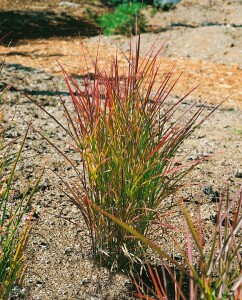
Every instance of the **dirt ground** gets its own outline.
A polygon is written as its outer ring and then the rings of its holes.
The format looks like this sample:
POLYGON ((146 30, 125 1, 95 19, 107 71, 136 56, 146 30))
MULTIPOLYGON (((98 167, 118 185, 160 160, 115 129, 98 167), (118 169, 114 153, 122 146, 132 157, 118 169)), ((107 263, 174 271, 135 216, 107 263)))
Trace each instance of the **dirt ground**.
MULTIPOLYGON (((197 208, 192 199, 197 196, 202 186, 212 187, 214 191, 219 191, 224 182, 229 181, 232 191, 236 190, 242 183, 242 18, 242 0, 213 1, 205 0, 182 0, 175 9, 167 12, 159 11, 151 18, 151 7, 145 12, 148 24, 148 32, 141 35, 141 56, 145 55, 157 38, 157 48, 165 43, 156 63, 161 63, 157 81, 157 87, 175 62, 174 81, 182 71, 182 76, 171 94, 173 99, 183 96, 196 85, 201 84, 184 102, 180 109, 181 114, 195 101, 197 108, 208 99, 205 112, 209 113, 216 104, 229 97, 223 105, 185 143, 178 155, 185 155, 189 161, 208 156, 212 156, 192 172, 187 181, 198 184, 198 189, 191 185, 182 191, 195 215, 197 208)), ((80 214, 76 208, 69 203, 68 198, 60 191, 61 183, 57 176, 52 175, 54 171, 70 179, 74 176, 72 171, 56 152, 43 141, 35 132, 31 131, 24 149, 24 159, 18 170, 19 177, 24 175, 25 180, 32 179, 44 163, 46 171, 35 201, 36 216, 33 226, 33 235, 30 241, 29 258, 29 274, 26 279, 24 289, 20 290, 16 288, 16 295, 25 299, 88 299, 92 300, 131 299, 129 278, 122 274, 111 274, 104 268, 99 269, 91 259, 90 243, 80 214), (70 223, 69 218, 79 225, 70 223)), ((91 56, 95 57, 99 42, 98 29, 87 17, 85 8, 92 8, 95 12, 107 10, 98 2, 74 1, 75 7, 61 6, 57 0, 47 1, 11 1, 11 8, 8 1, 2 0, 0 4, 0 23, 7 19, 0 27, 1 37, 12 31, 11 38, 6 37, 0 46, 0 60, 6 64, 1 74, 0 86, 14 79, 16 86, 35 99, 57 118, 65 123, 58 94, 68 101, 68 95, 57 61, 82 84, 82 78, 87 72, 82 52, 82 42, 86 45, 91 56), (56 82, 57 93, 52 81, 56 82)), ((49 138, 78 162, 79 157, 75 157, 68 140, 59 127, 27 99, 14 91, 10 91, 7 96, 9 100, 9 119, 14 114, 14 126, 7 132, 7 138, 11 139, 22 134, 26 127, 26 122, 32 121, 35 127, 48 134, 49 138)), ((125 61, 120 51, 128 51, 130 42, 128 37, 121 36, 101 37, 99 49, 100 68, 108 66, 117 48, 120 64, 125 61)), ((202 206, 203 219, 206 228, 210 228, 217 206, 209 197, 205 197, 202 206)), ((179 222, 179 216, 175 216, 173 223, 179 222)), ((162 240, 156 236, 162 247, 162 240)), ((19 183, 19 190, 23 189, 19 183)), ((150 258, 155 256, 151 253, 150 258)))
MULTIPOLYGON (((148 33, 142 34, 142 47, 141 52, 144 56, 157 38, 157 48, 165 43, 163 50, 160 55, 161 66, 160 71, 161 76, 169 70, 173 64, 177 62, 175 73, 177 77, 183 71, 182 77, 174 91, 179 97, 186 91, 201 83, 200 87, 192 95, 198 99, 209 98, 214 104, 229 96, 225 104, 232 107, 236 106, 241 107, 242 92, 241 88, 242 66, 242 29, 241 25, 242 1, 182 1, 175 9, 168 12, 157 12, 154 17, 150 16, 151 8, 145 12, 148 22, 148 33)), ((81 5, 74 7, 56 6, 56 2, 52 1, 48 6, 40 5, 38 1, 34 1, 31 9, 25 10, 24 2, 20 1, 22 10, 10 10, 6 4, 0 13, 0 20, 6 20, 0 28, 3 35, 12 30, 10 47, 5 47, 10 38, 6 38, 5 44, 0 47, 0 58, 7 63, 17 63, 24 66, 35 67, 59 76, 60 70, 56 60, 71 74, 79 75, 86 72, 85 63, 82 52, 81 41, 86 44, 92 57, 96 56, 99 37, 90 37, 98 34, 98 30, 87 17, 85 10, 88 5, 81 5)), ((123 50, 129 50, 129 39, 121 36, 113 37, 102 37, 99 53, 100 63, 107 65, 107 61, 112 58, 117 46, 123 50)), ((92 6, 94 11, 99 7, 92 6)), ((105 10, 102 6, 99 10, 105 10)))

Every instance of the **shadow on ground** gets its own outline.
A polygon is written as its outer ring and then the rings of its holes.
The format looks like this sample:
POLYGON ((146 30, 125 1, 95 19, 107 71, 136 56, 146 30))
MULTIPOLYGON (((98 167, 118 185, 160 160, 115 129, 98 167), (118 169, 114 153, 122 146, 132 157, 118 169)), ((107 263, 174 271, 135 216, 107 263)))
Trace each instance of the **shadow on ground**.
MULTIPOLYGON (((53 81, 52 89, 41 89, 41 84, 40 86, 36 85, 25 87, 18 88, 18 79, 19 81, 18 74, 19 70, 22 75, 20 78, 23 77, 23 74, 33 74, 40 75, 45 73, 38 69, 26 66, 19 64, 9 64, 3 68, 8 70, 11 75, 9 81, 5 75, 0 78, 0 93, 7 88, 9 92, 14 92, 12 93, 20 92, 25 94, 29 96, 49 96, 53 97, 58 96, 58 97, 65 96, 70 96, 69 92, 58 89, 55 85, 55 81, 53 81)), ((88 76, 93 79, 94 73, 83 75, 72 75, 73 79, 78 80, 82 80, 88 76)), ((54 76, 51 74, 46 73, 49 80, 53 80, 54 76)), ((46 76, 45 79, 46 81, 46 76)))
POLYGON ((6 45, 10 39, 16 44, 19 40, 26 39, 47 38, 60 36, 64 37, 71 36, 93 36, 98 34, 99 30, 95 25, 84 18, 76 18, 72 16, 65 12, 58 14, 53 11, 0 11, 0 36, 3 36, 10 32, 12 33, 8 37, 3 40, 6 45))

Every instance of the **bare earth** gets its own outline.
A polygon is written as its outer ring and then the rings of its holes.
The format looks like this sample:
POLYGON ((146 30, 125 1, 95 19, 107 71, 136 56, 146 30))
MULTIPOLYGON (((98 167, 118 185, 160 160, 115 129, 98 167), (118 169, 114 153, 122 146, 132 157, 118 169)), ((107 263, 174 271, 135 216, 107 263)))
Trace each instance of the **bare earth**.
MULTIPOLYGON (((173 99, 183 96, 196 85, 201 84, 188 98, 181 107, 181 115, 193 102, 198 107, 208 99, 205 113, 210 112, 216 104, 229 97, 226 101, 184 145, 179 155, 186 153, 189 161, 204 157, 211 156, 211 158, 195 169, 186 182, 198 183, 197 189, 191 185, 182 192, 191 202, 190 206, 196 216, 197 208, 191 195, 196 197, 202 186, 210 186, 217 192, 225 182, 229 181, 232 190, 236 190, 242 183, 242 4, 241 0, 233 1, 183 0, 176 9, 168 12, 157 12, 153 18, 147 13, 149 32, 141 35, 141 53, 143 57, 157 38, 157 47, 166 42, 158 60, 161 65, 157 83, 157 87, 175 62, 176 66, 173 81, 182 71, 182 76, 172 93, 173 99)), ((76 208, 71 205, 61 190, 61 182, 52 170, 69 178, 74 176, 72 171, 56 152, 43 141, 35 132, 31 131, 25 146, 23 163, 19 168, 19 176, 24 177, 26 182, 35 175, 40 167, 46 165, 46 171, 34 204, 36 211, 36 218, 33 225, 33 235, 30 242, 29 255, 29 272, 23 292, 25 299, 88 299, 92 300, 111 299, 131 299, 129 280, 124 274, 110 274, 105 268, 99 269, 91 259, 90 243, 83 222, 76 208), (68 221, 71 216, 77 225, 68 221)), ((85 7, 81 5, 74 8, 58 6, 58 1, 43 1, 42 6, 33 0, 32 9, 39 17, 40 23, 26 23, 22 30, 16 30, 22 26, 13 21, 1 27, 2 35, 13 30, 12 44, 8 47, 4 44, 0 45, 0 59, 6 63, 0 84, 14 76, 15 86, 29 94, 56 117, 65 123, 58 94, 68 101, 67 90, 60 75, 60 68, 56 60, 82 84, 81 76, 87 72, 82 53, 81 41, 86 45, 91 56, 95 57, 99 41, 98 31, 85 15, 85 7), (56 28, 55 23, 58 17, 68 20, 72 17, 70 22, 62 22, 61 28, 56 28), (50 29, 42 27, 43 21, 48 19, 50 29), (59 93, 55 91, 52 80, 56 83, 59 93)), ((56 124, 27 99, 11 90, 8 94, 9 102, 9 118, 14 114, 14 127, 7 133, 10 139, 22 134, 28 121, 32 121, 34 127, 47 134, 67 154, 74 158, 78 165, 78 159, 73 152, 67 138, 56 124)), ((121 65, 125 60, 120 52, 129 50, 129 38, 121 36, 101 37, 99 49, 100 67, 107 66, 118 48, 118 53, 121 65)), ((24 14, 26 0, 16 5, 15 18, 10 13, 7 0, 0 3, 0 21, 7 16, 12 16, 14 20, 26 19, 30 12, 24 14)), ((203 220, 208 231, 211 226, 216 207, 209 197, 205 197, 202 206, 203 220)), ((173 220, 174 224, 183 224, 178 215, 173 220)), ((93 7, 98 11, 102 6, 93 6, 90 2, 89 7, 93 7)), ((20 191, 25 183, 18 186, 20 191)), ((72 1, 78 4, 82 1, 72 1)), ((151 259, 155 255, 150 253, 151 259)))

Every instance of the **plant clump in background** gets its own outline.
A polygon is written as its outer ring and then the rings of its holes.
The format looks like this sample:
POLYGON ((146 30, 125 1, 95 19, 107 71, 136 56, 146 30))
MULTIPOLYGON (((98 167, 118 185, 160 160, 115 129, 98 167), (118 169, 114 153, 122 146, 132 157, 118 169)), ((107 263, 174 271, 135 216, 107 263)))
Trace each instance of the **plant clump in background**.
POLYGON ((111 0, 109 1, 103 1, 106 7, 108 5, 109 12, 105 13, 101 16, 97 14, 93 13, 92 9, 88 8, 86 11, 88 18, 100 26, 103 30, 104 35, 109 35, 118 34, 129 35, 131 31, 134 34, 136 31, 137 24, 137 20, 139 20, 139 29, 141 33, 146 31, 146 20, 144 14, 141 12, 146 9, 147 5, 151 4, 153 8, 151 12, 151 16, 154 16, 158 9, 162 9, 163 11, 167 11, 175 8, 175 5, 181 0, 159 0, 149 1, 131 0, 133 1, 126 0, 122 1, 118 0, 111 0))
POLYGON ((145 31, 145 19, 141 12, 145 5, 139 2, 134 2, 126 1, 116 7, 114 12, 110 13, 106 13, 102 15, 102 16, 98 18, 98 23, 100 27, 104 29, 104 35, 118 34, 122 34, 126 35, 130 33, 130 32, 135 33, 137 21, 137 19, 140 20, 140 31, 143 32, 145 31))

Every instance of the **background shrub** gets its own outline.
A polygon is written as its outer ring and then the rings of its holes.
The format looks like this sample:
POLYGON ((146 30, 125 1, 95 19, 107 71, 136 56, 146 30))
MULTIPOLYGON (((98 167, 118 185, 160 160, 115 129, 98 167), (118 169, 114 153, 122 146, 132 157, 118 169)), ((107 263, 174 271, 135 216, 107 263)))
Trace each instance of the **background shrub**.
POLYGON ((107 35, 116 34, 120 34, 129 35, 131 32, 135 34, 136 28, 136 24, 140 22, 140 28, 141 32, 145 32, 145 19, 143 15, 142 17, 141 10, 145 6, 138 2, 125 2, 118 5, 113 13, 107 13, 100 17, 98 20, 99 25, 104 29, 104 34, 107 35))

